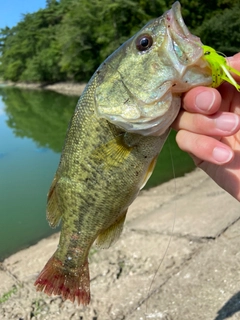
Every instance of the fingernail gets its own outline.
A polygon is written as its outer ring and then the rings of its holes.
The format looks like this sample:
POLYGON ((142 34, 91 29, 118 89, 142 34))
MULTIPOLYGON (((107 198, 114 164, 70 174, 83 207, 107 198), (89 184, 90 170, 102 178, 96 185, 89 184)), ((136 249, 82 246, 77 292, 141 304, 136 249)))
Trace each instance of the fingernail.
POLYGON ((239 118, 237 115, 233 114, 225 114, 220 117, 216 119, 215 118, 215 122, 216 128, 217 128, 223 131, 230 132, 234 131, 238 125, 239 123, 239 118))
POLYGON ((220 163, 225 163, 227 162, 232 158, 233 154, 231 151, 224 148, 219 147, 215 147, 213 150, 212 155, 215 160, 220 163))
POLYGON ((215 96, 213 92, 211 91, 205 91, 198 94, 195 100, 195 106, 199 109, 203 111, 209 111, 211 108, 215 100, 215 96))
POLYGON ((235 60, 234 56, 229 56, 231 57, 227 57, 226 60, 230 62, 233 60, 235 60))

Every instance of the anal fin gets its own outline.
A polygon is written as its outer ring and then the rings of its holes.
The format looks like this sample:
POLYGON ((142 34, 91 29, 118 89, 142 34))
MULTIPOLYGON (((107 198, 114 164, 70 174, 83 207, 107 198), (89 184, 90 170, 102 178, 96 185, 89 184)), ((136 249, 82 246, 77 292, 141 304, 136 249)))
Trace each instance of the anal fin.
POLYGON ((51 227, 54 228, 59 224, 61 217, 61 213, 59 209, 57 198, 56 189, 56 185, 58 181, 57 177, 55 176, 51 185, 50 189, 48 193, 47 204, 47 219, 51 227))
POLYGON ((97 240, 96 238, 95 244, 99 247, 105 249, 109 248, 110 246, 118 240, 122 232, 124 224, 125 218, 126 218, 127 210, 121 215, 120 219, 119 219, 107 229, 98 235, 97 240))

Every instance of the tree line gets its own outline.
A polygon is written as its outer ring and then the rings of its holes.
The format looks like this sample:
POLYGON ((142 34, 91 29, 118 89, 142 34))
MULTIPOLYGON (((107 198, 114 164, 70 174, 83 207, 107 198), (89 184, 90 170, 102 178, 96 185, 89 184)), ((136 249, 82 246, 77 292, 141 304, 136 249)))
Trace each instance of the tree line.
MULTIPOLYGON (((0 76, 5 80, 31 82, 43 82, 72 81, 78 82, 87 81, 102 61, 118 47, 141 28, 150 20, 160 15, 171 7, 173 1, 166 0, 47 0, 45 8, 33 13, 24 15, 22 20, 12 28, 6 27, 0 30, 0 76)), ((240 5, 239 0, 212 0, 207 2, 200 0, 181 0, 182 12, 185 22, 191 32, 200 37, 203 43, 211 46, 228 56, 240 51, 240 5)))

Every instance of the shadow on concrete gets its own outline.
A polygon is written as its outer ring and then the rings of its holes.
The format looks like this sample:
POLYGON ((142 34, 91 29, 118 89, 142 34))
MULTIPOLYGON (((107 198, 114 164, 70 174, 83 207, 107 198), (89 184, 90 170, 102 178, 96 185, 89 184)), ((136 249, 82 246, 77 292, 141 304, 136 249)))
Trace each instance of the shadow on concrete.
MULTIPOLYGON (((218 311, 218 315, 217 316, 214 320, 224 320, 234 315, 235 313, 240 312, 240 291, 239 291, 228 300, 222 308, 218 311)), ((240 314, 239 317, 240 319, 240 314)))

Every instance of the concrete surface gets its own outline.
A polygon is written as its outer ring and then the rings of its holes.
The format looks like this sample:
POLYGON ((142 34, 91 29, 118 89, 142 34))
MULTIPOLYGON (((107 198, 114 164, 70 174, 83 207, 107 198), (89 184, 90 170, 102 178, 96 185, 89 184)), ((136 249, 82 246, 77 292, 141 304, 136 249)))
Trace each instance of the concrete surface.
POLYGON ((82 307, 67 301, 63 302, 59 296, 49 297, 35 291, 33 283, 45 263, 55 250, 58 242, 58 234, 43 240, 37 244, 10 257, 1 264, 0 277, 0 319, 32 319, 125 320, 144 320, 153 319, 176 320, 219 320, 240 319, 240 203, 222 190, 201 171, 197 171, 159 186, 149 191, 143 191, 131 207, 129 211, 124 232, 119 241, 109 250, 92 250, 90 256, 90 266, 92 301, 88 307, 82 307))

